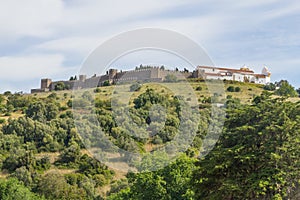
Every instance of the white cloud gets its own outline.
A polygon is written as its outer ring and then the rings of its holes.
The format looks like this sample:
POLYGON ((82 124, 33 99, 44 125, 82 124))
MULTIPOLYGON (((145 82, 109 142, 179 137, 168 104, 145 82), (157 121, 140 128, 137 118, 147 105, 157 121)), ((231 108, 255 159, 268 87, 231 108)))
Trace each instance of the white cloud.
POLYGON ((10 39, 12 40, 20 38, 26 36, 43 37, 48 36, 54 33, 53 25, 57 23, 61 18, 63 10, 63 4, 61 0, 29 0, 23 1, 13 0, 7 1, 1 0, 0 5, 0 24, 1 22, 0 31, 0 38, 10 39))
POLYGON ((282 17, 289 15, 296 14, 298 14, 300 10, 300 6, 299 2, 295 1, 296 2, 291 2, 287 4, 285 4, 279 7, 277 7, 273 9, 267 10, 269 11, 264 12, 264 18, 267 20, 271 20, 282 17))
MULTIPOLYGON (((148 27, 172 30, 182 34, 186 35, 192 39, 198 41, 210 41, 223 34, 224 30, 224 24, 226 24, 227 18, 218 16, 210 15, 198 17, 190 17, 174 19, 170 18, 158 19, 138 20, 122 24, 118 24, 118 27, 111 27, 110 30, 105 33, 101 33, 101 27, 93 33, 85 34, 84 33, 76 34, 76 36, 71 36, 47 41, 43 43, 36 45, 30 49, 32 51, 41 50, 46 51, 80 55, 83 58, 87 57, 89 53, 100 45, 105 41, 113 37, 117 34, 139 28, 148 27)), ((134 38, 131 40, 134 41, 134 38)))
MULTIPOLYGON (((274 14, 271 16, 263 10, 257 9, 250 10, 252 7, 256 7, 269 5, 273 5, 278 0, 256 1, 243 1, 239 3, 230 0, 223 2, 219 2, 221 7, 207 14, 195 13, 190 17, 168 17, 167 15, 163 17, 158 17, 157 14, 161 14, 176 7, 192 4, 201 7, 201 3, 193 0, 184 2, 179 0, 171 1, 153 1, 147 0, 142 3, 136 0, 124 1, 119 1, 115 0, 109 1, 88 0, 84 2, 76 1, 68 3, 64 6, 59 19, 55 24, 56 30, 59 34, 53 39, 45 41, 35 46, 33 51, 38 50, 48 50, 52 52, 75 53, 81 55, 83 58, 96 47, 108 38, 121 32, 143 27, 151 27, 171 29, 187 35, 197 41, 203 43, 208 43, 215 40, 220 42, 220 38, 224 38, 224 36, 241 31, 245 31, 262 26, 262 24, 279 14, 279 10, 274 10, 274 14)), ((201 1, 209 5, 213 3, 208 1, 201 1)), ((288 12, 287 8, 284 13, 288 12)))
MULTIPOLYGON (((230 5, 234 5, 233 6, 241 9, 242 8, 251 8, 255 7, 268 5, 276 3, 280 1, 281 0, 263 0, 265 1, 257 0, 247 0, 239 1, 231 0, 230 5)), ((228 1, 227 3, 229 3, 228 1)))
POLYGON ((37 78, 38 79, 42 77, 50 77, 61 73, 65 73, 67 70, 63 65, 64 58, 62 55, 58 55, 52 54, 54 55, 34 55, 14 56, 0 57, 0 71, 1 69, 0 78, 3 81, 24 81, 33 79, 37 78))
POLYGON ((65 26, 78 26, 79 23, 83 27, 89 25, 93 25, 97 24, 99 25, 104 24, 109 25, 114 22, 118 21, 121 22, 127 19, 137 19, 140 17, 144 17, 148 15, 155 16, 155 14, 160 13, 168 9, 185 4, 189 1, 184 2, 180 0, 167 1, 163 1, 143 0, 145 1, 133 0, 122 1, 118 0, 103 1, 95 0, 88 0, 86 1, 77 1, 77 5, 76 3, 68 7, 64 10, 63 19, 61 24, 65 26))
MULTIPOLYGON (((96 47, 107 39, 118 33, 138 28, 146 27, 167 28, 182 33, 201 43, 208 44, 215 41, 220 42, 227 36, 233 33, 251 31, 256 28, 263 27, 263 24, 276 17, 290 12, 294 12, 297 9, 278 8, 267 11, 258 8, 262 6, 271 6, 279 0, 255 1, 247 1, 237 2, 230 0, 218 3, 222 6, 218 9, 206 14, 196 13, 190 17, 157 17, 156 14, 160 14, 172 9, 178 7, 190 4, 201 7, 201 3, 192 0, 187 2, 177 1, 153 1, 147 0, 142 3, 136 0, 126 1, 116 1, 118 0, 106 1, 89 0, 85 2, 77 1, 65 6, 61 15, 61 20, 56 23, 56 31, 61 33, 54 39, 45 41, 35 46, 34 49, 54 52, 56 51, 65 53, 78 54, 83 58, 96 47)), ((208 1, 201 1, 207 4, 213 4, 208 1)))
MULTIPOLYGON (((78 60, 83 60, 93 50, 104 41, 121 32, 139 28, 148 27, 160 28, 173 30, 186 35, 204 46, 212 56, 218 58, 217 62, 222 65, 237 64, 261 64, 274 65, 273 71, 281 71, 280 65, 276 62, 288 63, 291 70, 298 66, 297 61, 289 63, 291 51, 281 52, 280 45, 287 49, 299 44, 298 24, 289 24, 288 20, 291 15, 296 15, 300 10, 300 4, 292 1, 268 0, 263 1, 255 0, 246 0, 242 1, 230 0, 221 1, 217 0, 189 0, 185 1, 179 0, 160 1, 146 0, 142 1, 134 0, 123 1, 119 0, 106 1, 102 0, 88 0, 84 1, 78 0, 67 1, 59 0, 32 0, 22 1, 12 0, 8 1, 0 0, 0 41, 8 47, 13 43, 16 47, 18 42, 22 43, 22 49, 16 49, 17 55, 5 51, 0 48, 0 52, 5 52, 5 56, 0 57, 0 78, 9 82, 9 77, 22 80, 36 79, 47 76, 55 79, 65 74, 73 74, 63 63, 71 63, 79 66, 78 60), (274 22, 285 18, 284 29, 274 22), (273 57, 278 59, 274 62, 273 57)), ((11 48, 9 52, 15 52, 11 48)))
POLYGON ((39 44, 33 47, 33 51, 39 50, 68 53, 73 54, 78 54, 82 56, 86 56, 89 53, 104 41, 106 40, 100 37, 90 36, 91 37, 85 36, 77 36, 75 37, 69 37, 52 40, 39 44))

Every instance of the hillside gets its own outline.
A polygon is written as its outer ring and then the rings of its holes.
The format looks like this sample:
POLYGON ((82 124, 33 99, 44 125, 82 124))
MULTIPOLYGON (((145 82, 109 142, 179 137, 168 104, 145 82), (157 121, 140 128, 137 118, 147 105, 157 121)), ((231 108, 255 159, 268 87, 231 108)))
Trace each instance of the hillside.
MULTIPOLYGON (((115 90, 113 86, 109 86, 86 90, 74 93, 68 90, 34 94, 11 94, 1 95, 0 125, 1 142, 0 165, 2 169, 0 187, 6 187, 8 191, 14 187, 18 192, 32 195, 38 199, 99 199, 103 198, 114 199, 172 199, 179 196, 183 199, 219 199, 221 194, 227 195, 227 199, 249 199, 294 196, 300 175, 297 171, 300 164, 297 156, 300 150, 297 145, 299 141, 299 98, 282 99, 265 92, 262 85, 243 83, 224 83, 225 94, 210 94, 205 82, 192 81, 188 82, 195 91, 182 91, 182 96, 196 95, 201 120, 190 115, 191 123, 199 127, 194 139, 186 152, 180 155, 178 160, 156 172, 149 172, 133 175, 107 167, 92 156, 91 152, 85 149, 85 144, 98 145, 99 136, 92 129, 98 130, 89 119, 91 113, 95 113, 105 133, 116 147, 145 155, 142 159, 149 159, 147 152, 155 151, 175 138, 180 124, 179 98, 167 87, 149 83, 140 85, 131 92, 131 85, 123 85, 121 90, 115 90), (163 105, 166 112, 166 124, 155 124, 159 129, 158 133, 146 139, 131 136, 129 131, 135 132, 135 126, 125 130, 118 127, 112 115, 110 101, 112 96, 121 101, 123 96, 129 96, 130 115, 140 127, 147 127, 145 134, 149 134, 151 123, 148 111, 155 104, 163 105), (196 159, 207 131, 210 113, 210 104, 212 97, 225 104, 227 113, 223 134, 213 151, 204 159, 196 159), (72 103, 80 106, 85 105, 90 112, 82 115, 76 126, 73 120, 72 103), (238 173, 248 173, 245 181, 238 173), (87 135, 82 141, 81 128, 87 135), (71 98, 78 96, 82 97, 80 101, 71 98), (212 195, 214 189, 221 192, 212 195), (89 107, 90 100, 94 106, 89 107), (6 185, 10 181, 13 186, 6 185), (292 175, 285 177, 288 172, 292 175), (240 178, 234 182, 236 176, 240 178), (248 193, 242 194, 245 189, 248 193), (258 173, 256 178, 254 172, 258 173)), ((147 167, 131 158, 126 164, 143 171, 159 164, 154 158, 147 167)), ((114 156, 120 153, 110 145, 107 150, 114 156)), ((124 118, 124 123, 129 122, 130 119, 124 118)), ((161 154, 159 163, 165 158, 161 154)))

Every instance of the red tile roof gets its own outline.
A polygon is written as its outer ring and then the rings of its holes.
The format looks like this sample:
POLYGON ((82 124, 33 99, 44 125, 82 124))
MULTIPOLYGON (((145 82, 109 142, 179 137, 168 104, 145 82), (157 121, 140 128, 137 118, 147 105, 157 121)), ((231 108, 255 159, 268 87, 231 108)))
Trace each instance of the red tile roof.
POLYGON ((198 68, 214 69, 222 70, 226 70, 231 72, 244 73, 254 73, 254 71, 247 69, 241 69, 243 68, 239 69, 225 68, 216 67, 208 66, 198 66, 198 68))

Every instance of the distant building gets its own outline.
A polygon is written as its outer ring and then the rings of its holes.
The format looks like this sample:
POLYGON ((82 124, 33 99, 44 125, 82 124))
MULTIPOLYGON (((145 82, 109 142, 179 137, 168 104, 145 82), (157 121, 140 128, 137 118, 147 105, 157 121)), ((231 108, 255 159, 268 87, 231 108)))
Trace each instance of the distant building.
POLYGON ((240 69, 224 68, 205 66, 199 66, 192 73, 185 69, 184 71, 172 70, 166 70, 161 67, 155 67, 137 68, 136 70, 126 71, 120 71, 119 73, 117 69, 111 69, 104 75, 99 76, 95 75, 89 78, 85 75, 79 75, 79 80, 61 81, 56 81, 54 82, 50 79, 41 79, 41 87, 37 89, 32 89, 31 92, 32 93, 44 92, 56 90, 58 85, 64 85, 66 89, 73 89, 90 88, 102 86, 107 81, 112 84, 119 82, 144 81, 158 81, 156 82, 164 81, 166 77, 171 74, 176 76, 178 80, 189 78, 196 78, 220 80, 229 80, 243 82, 248 82, 260 84, 266 84, 270 83, 270 79, 271 75, 267 67, 264 67, 261 74, 255 74, 253 71, 246 67, 240 69))
POLYGON ((198 76, 204 79, 211 79, 218 80, 216 79, 223 80, 229 80, 241 82, 247 82, 259 84, 267 84, 271 82, 271 74, 268 69, 267 67, 264 67, 261 74, 256 74, 256 73, 245 66, 239 69, 225 68, 214 67, 206 66, 198 66, 196 71, 198 76))
POLYGON ((31 93, 36 93, 45 92, 49 91, 51 86, 52 80, 50 79, 41 79, 41 84, 40 88, 36 89, 31 89, 31 93))

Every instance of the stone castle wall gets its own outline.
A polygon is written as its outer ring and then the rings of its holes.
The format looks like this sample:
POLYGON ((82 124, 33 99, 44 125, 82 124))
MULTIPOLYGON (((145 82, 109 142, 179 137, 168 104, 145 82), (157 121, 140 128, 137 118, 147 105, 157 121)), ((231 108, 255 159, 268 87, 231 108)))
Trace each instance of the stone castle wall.
POLYGON ((40 92, 45 91, 51 91, 55 90, 55 86, 59 83, 63 83, 66 87, 71 89, 90 88, 102 86, 105 81, 109 81, 109 83, 125 82, 138 81, 145 81, 149 80, 158 81, 163 81, 168 74, 174 74, 179 80, 191 77, 193 73, 187 73, 177 72, 169 70, 160 69, 159 67, 152 67, 154 68, 149 68, 133 70, 131 71, 119 72, 115 69, 110 69, 106 75, 98 76, 94 76, 90 78, 86 78, 86 75, 79 75, 79 80, 63 81, 58 81, 52 82, 51 79, 41 79, 41 89, 32 89, 32 93, 40 92))
POLYGON ((105 75, 99 76, 94 75, 94 76, 90 78, 86 78, 86 75, 79 75, 79 80, 65 81, 58 81, 54 82, 50 79, 41 79, 41 88, 37 89, 31 89, 32 93, 40 92, 49 91, 55 90, 55 86, 60 82, 64 83, 66 87, 70 89, 91 88, 98 87, 103 85, 105 81, 109 81, 110 84, 121 82, 144 81, 158 81, 156 82, 164 81, 166 76, 171 75, 171 74, 176 76, 178 80, 183 80, 189 78, 206 78, 205 73, 202 69, 197 68, 194 72, 189 72, 185 71, 185 72, 169 70, 165 70, 158 67, 150 67, 152 68, 147 68, 128 71, 122 71, 118 72, 118 70, 114 69, 110 69, 105 75))

